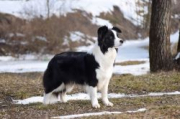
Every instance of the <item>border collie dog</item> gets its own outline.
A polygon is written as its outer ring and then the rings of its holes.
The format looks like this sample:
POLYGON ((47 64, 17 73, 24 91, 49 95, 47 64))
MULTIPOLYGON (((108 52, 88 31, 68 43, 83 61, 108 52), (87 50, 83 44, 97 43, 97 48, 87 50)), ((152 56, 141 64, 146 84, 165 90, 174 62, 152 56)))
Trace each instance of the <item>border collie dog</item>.
POLYGON ((109 30, 107 26, 103 26, 98 29, 98 39, 94 46, 90 52, 65 52, 54 56, 49 63, 43 77, 43 83, 45 92, 44 97, 44 104, 49 104, 56 103, 58 100, 58 95, 62 103, 63 102, 67 102, 66 97, 66 93, 71 91, 73 89, 74 85, 81 85, 87 92, 90 96, 92 107, 96 108, 100 108, 97 97, 97 91, 100 91, 102 95, 102 99, 103 103, 107 106, 113 106, 113 102, 112 104, 108 99, 108 87, 111 76, 112 78, 113 68, 113 64, 114 64, 117 53, 117 48, 121 45, 123 44, 123 40, 118 37, 118 34, 122 32, 119 28, 115 27, 109 30))

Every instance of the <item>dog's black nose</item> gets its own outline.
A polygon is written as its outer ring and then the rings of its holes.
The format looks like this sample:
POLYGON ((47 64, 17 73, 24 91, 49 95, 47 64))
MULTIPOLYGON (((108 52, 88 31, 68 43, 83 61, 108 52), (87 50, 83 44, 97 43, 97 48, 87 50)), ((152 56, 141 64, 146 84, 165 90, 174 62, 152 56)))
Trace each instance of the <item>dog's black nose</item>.
POLYGON ((123 43, 125 41, 121 40, 120 39, 120 43, 123 43))

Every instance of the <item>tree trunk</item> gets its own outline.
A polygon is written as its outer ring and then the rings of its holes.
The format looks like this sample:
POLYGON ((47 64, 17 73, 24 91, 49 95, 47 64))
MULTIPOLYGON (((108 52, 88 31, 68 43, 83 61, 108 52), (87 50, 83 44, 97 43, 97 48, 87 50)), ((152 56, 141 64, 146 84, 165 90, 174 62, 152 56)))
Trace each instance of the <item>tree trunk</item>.
POLYGON ((170 25, 171 9, 171 5, 172 1, 170 0, 152 0, 152 8, 150 30, 150 47, 149 51, 150 59, 150 68, 151 72, 163 71, 167 71, 172 69, 172 63, 170 45, 170 25))
POLYGON ((50 14, 50 5, 49 0, 46 0, 47 13, 47 17, 49 20, 50 14))
MULTIPOLYGON (((179 55, 180 51, 180 28, 179 30, 179 37, 177 50, 177 56, 176 57, 179 55)), ((180 71, 180 58, 178 58, 176 59, 177 63, 177 66, 176 66, 179 71, 180 71)))
POLYGON ((179 38, 178 42, 177 53, 179 53, 180 51, 180 28, 179 31, 179 38))

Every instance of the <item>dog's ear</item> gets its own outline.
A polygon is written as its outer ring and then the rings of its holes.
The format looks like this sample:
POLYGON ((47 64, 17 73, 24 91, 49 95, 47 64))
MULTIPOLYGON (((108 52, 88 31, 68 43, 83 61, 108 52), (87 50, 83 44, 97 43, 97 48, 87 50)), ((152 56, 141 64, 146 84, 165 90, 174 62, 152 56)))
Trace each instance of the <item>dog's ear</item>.
POLYGON ((112 30, 114 30, 118 33, 122 33, 122 31, 117 27, 113 27, 112 30))
POLYGON ((104 36, 108 31, 108 27, 107 26, 103 26, 99 28, 98 31, 98 39, 102 39, 103 38, 103 34, 104 36))

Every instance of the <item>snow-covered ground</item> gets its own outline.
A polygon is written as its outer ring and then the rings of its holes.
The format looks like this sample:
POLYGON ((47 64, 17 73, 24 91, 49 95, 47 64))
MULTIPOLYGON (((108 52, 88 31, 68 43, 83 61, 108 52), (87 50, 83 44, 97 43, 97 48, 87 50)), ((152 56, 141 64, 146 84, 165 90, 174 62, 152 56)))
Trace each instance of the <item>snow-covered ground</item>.
MULTIPOLYGON (((148 55, 148 51, 143 49, 141 43, 148 41, 146 40, 139 40, 137 41, 128 41, 124 43, 122 47, 119 48, 118 55, 116 62, 133 61, 137 61, 141 60, 142 61, 146 61, 146 63, 145 64, 124 66, 117 65, 114 69, 114 73, 118 74, 129 73, 135 75, 139 75, 147 73, 149 70, 149 64, 148 55)), ((36 59, 36 56, 32 55, 27 55, 27 58, 26 56, 22 56, 24 57, 23 59, 21 55, 19 59, 18 59, 11 57, 0 57, 0 72, 11 72, 15 73, 34 72, 44 72, 50 59, 53 56, 47 57, 47 59, 46 60, 42 59, 36 59)), ((84 50, 88 50, 92 47, 90 46, 88 47, 79 47, 78 50, 80 51, 84 50)), ((144 45, 148 45, 146 44, 144 43, 144 45)))
MULTIPOLYGON (((144 39, 134 40, 129 41, 125 41, 123 45, 120 48, 119 46, 118 55, 116 61, 116 62, 133 61, 145 61, 145 63, 144 64, 134 65, 123 66, 117 65, 114 68, 114 73, 119 74, 123 74, 127 73, 135 75, 139 75, 146 74, 148 71, 149 73, 149 56, 148 50, 142 48, 148 46, 149 42, 149 39, 147 38, 144 39)), ((54 56, 50 55, 46 55, 42 56, 34 55, 30 54, 32 55, 22 55, 18 57, 20 58, 16 58, 9 56, 0 56, 0 73, 5 72, 23 73, 26 72, 44 72, 50 59, 54 56)), ((171 43, 176 43, 178 40, 178 30, 177 32, 171 35, 171 43)), ((76 49, 79 51, 86 51, 93 47, 92 46, 93 45, 87 46, 79 47, 76 49)))
MULTIPOLYGON (((180 92, 178 91, 174 91, 176 92, 154 92, 147 94, 144 95, 130 94, 129 95, 118 93, 119 94, 113 93, 108 94, 108 98, 130 98, 145 97, 150 97, 148 96, 153 97, 167 95, 180 95, 180 92)), ((43 97, 41 96, 33 96, 35 97, 26 98, 28 99, 18 100, 13 100, 14 104, 25 104, 23 105, 34 103, 42 103, 43 101, 43 97)), ((67 95, 67 100, 90 100, 89 95, 86 93, 79 93, 75 94, 67 95)), ((101 96, 101 95, 99 92, 97 96, 98 96, 99 99, 101 96)))

